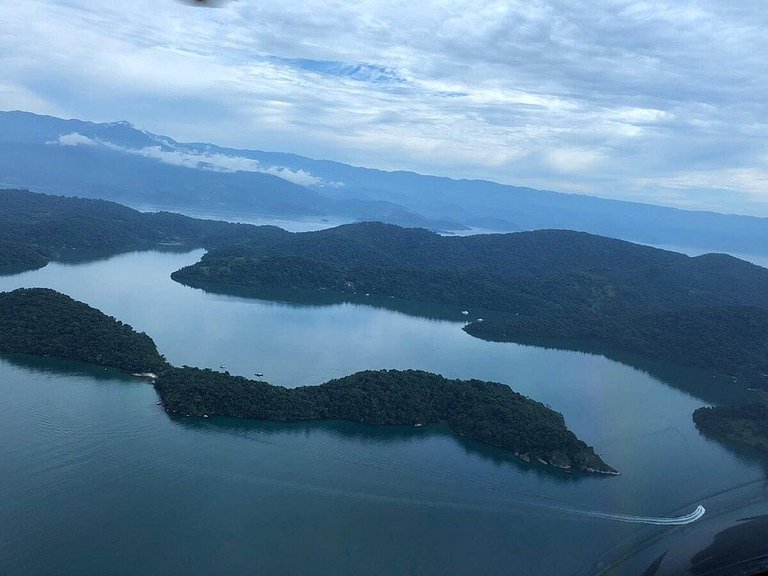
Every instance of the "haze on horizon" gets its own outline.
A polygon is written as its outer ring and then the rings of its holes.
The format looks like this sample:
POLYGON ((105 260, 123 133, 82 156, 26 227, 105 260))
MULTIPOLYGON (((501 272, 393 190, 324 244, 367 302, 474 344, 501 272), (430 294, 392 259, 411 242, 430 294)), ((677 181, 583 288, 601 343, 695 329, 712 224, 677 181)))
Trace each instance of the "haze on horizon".
POLYGON ((565 1, 521 2, 322 3, 312 0, 301 3, 231 1, 214 10, 197 9, 171 0, 116 4, 82 0, 6 2, 0 24, 3 76, 0 80, 0 107, 95 121, 129 120, 142 129, 184 140, 255 149, 283 151, 384 169, 400 169, 463 178, 485 178, 505 183, 695 209, 768 216, 768 125, 765 121, 768 74, 761 56, 768 50, 768 16, 759 2, 672 1, 634 2, 614 1, 591 7, 565 1))

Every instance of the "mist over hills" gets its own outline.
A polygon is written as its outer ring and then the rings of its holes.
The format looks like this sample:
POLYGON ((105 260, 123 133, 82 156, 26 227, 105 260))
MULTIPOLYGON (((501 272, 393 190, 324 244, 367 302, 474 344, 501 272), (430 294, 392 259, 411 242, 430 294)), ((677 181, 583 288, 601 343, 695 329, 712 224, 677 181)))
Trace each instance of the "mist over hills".
POLYGON ((23 112, 0 112, 0 185, 57 194, 74 195, 113 200, 132 205, 154 204, 181 209, 223 209, 250 214, 286 217, 339 217, 354 220, 372 220, 444 231, 457 231, 472 227, 504 232, 554 228, 576 230, 644 243, 685 246, 707 250, 768 254, 768 218, 701 212, 504 185, 482 180, 459 180, 400 171, 388 172, 284 153, 231 149, 203 143, 178 143, 171 138, 141 131, 127 122, 100 123, 66 120, 23 112))
POLYGON ((138 130, 126 122, 96 124, 77 120, 66 120, 20 112, 0 112, 0 185, 11 188, 24 188, 41 192, 110 200, 133 206, 149 204, 175 208, 220 209, 267 216, 298 217, 333 215, 350 219, 371 219, 434 229, 462 229, 459 223, 425 218, 390 202, 340 199, 330 198, 319 193, 320 182, 299 171, 294 171, 271 165, 261 166, 257 160, 219 151, 214 146, 178 144, 171 139, 138 130), (295 182, 316 183, 311 188, 295 182))

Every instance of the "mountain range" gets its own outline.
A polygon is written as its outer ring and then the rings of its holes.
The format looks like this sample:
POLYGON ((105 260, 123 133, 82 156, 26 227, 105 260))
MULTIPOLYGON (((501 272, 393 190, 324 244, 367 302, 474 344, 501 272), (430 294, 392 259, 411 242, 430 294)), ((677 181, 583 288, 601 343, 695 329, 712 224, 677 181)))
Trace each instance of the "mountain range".
POLYGON ((96 123, 17 112, 0 112, 0 186, 58 194, 113 200, 132 206, 161 206, 178 210, 218 209, 256 216, 338 218, 354 221, 372 220, 461 234, 472 229, 503 232, 542 229, 569 229, 649 244, 682 246, 702 250, 758 254, 768 254, 768 218, 694 211, 513 186, 480 180, 461 180, 402 171, 388 172, 284 153, 232 149, 205 143, 183 143, 139 129, 127 122, 96 123))

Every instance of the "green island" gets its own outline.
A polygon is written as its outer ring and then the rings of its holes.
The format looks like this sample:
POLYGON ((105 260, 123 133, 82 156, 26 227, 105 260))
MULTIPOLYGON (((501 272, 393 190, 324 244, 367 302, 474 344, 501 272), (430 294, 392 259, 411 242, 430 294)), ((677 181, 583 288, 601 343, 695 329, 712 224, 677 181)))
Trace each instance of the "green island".
MULTIPOLYGON (((743 382, 747 387, 768 388, 768 379, 765 375, 768 364, 768 310, 755 306, 719 306, 643 314, 625 317, 611 316, 604 318, 601 322, 573 331, 559 323, 554 326, 543 321, 538 322, 529 317, 521 318, 492 319, 482 322, 474 322, 465 327, 465 331, 477 337, 493 341, 513 341, 547 346, 551 342, 568 334, 566 341, 571 349, 602 354, 607 357, 623 359, 619 352, 628 351, 641 356, 701 368, 729 376, 734 383, 743 382)), ((558 341, 559 347, 564 347, 562 341, 558 341)))
POLYGON ((83 303, 50 289, 32 288, 0 293, 0 353, 21 353, 52 356, 110 366, 151 378, 167 412, 183 416, 221 416, 292 422, 304 420, 346 420, 374 425, 419 425, 446 423, 457 433, 470 439, 513 452, 522 459, 569 470, 608 474, 617 474, 591 448, 568 430, 562 415, 540 403, 514 392, 506 385, 476 380, 460 381, 421 371, 365 371, 319 385, 289 389, 209 370, 171 367, 159 352, 149 336, 83 303))
POLYGON ((768 404, 762 403, 757 403, 739 406, 702 407, 693 412, 693 419, 698 429, 706 435, 720 441, 750 448, 768 454, 768 404))
POLYGON ((318 385, 289 389, 210 370, 185 367, 165 370, 158 375, 155 386, 167 410, 173 413, 194 416, 223 416, 292 422, 306 420, 345 420, 374 425, 418 425, 446 423, 457 433, 467 438, 510 451, 527 461, 534 460, 561 468, 611 474, 617 472, 601 460, 593 450, 566 428, 563 416, 544 405, 515 392, 506 385, 476 380, 450 380, 436 374, 413 370, 364 371, 318 385))

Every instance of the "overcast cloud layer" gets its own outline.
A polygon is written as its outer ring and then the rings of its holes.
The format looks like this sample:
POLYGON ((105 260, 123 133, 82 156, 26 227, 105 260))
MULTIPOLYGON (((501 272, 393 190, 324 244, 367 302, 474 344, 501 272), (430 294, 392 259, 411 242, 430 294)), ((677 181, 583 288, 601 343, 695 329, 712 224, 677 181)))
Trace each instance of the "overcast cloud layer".
POLYGON ((367 166, 463 177, 487 178, 507 183, 679 206, 768 216, 768 65, 768 14, 762 1, 716 1, 582 2, 578 1, 422 2, 233 1, 215 9, 194 8, 172 0, 136 0, 132 2, 0 0, 0 109, 19 109, 96 121, 131 120, 136 126, 181 140, 206 141, 229 146, 291 152, 367 166))

